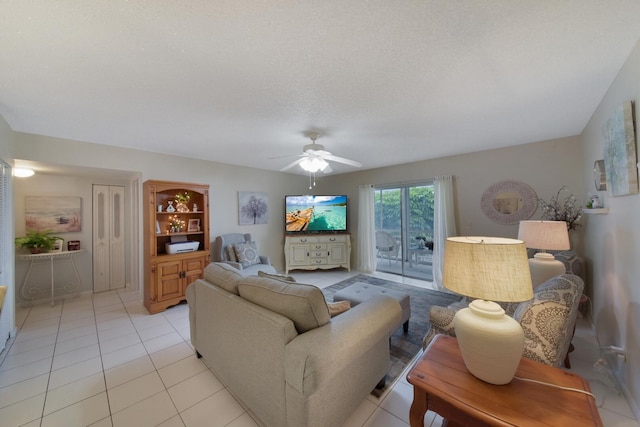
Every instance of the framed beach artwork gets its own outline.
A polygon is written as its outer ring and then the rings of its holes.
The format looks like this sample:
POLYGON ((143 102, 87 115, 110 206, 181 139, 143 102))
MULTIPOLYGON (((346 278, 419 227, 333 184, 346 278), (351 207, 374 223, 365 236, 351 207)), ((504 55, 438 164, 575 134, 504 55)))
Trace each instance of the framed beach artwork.
POLYGON ((638 182, 636 143, 633 114, 634 106, 630 100, 617 107, 605 125, 604 133, 605 141, 604 159, 607 185, 612 196, 621 196, 639 193, 638 182))
POLYGON ((40 231, 49 230, 54 233, 71 232, 77 232, 81 231, 81 197, 57 196, 26 196, 25 201, 25 218, 27 230, 38 230, 40 231))
POLYGON ((264 224, 268 224, 268 193, 264 192, 242 192, 238 192, 238 206, 239 224, 243 225, 264 224))

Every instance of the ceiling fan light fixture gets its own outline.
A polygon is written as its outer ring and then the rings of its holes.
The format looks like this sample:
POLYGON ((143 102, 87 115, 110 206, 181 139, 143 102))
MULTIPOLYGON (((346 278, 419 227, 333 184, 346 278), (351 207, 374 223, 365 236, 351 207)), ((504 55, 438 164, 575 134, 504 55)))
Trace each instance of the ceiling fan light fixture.
POLYGON ((312 158, 308 157, 301 160, 299 164, 306 171, 312 173, 324 170, 328 166, 328 162, 323 159, 319 158, 312 158))

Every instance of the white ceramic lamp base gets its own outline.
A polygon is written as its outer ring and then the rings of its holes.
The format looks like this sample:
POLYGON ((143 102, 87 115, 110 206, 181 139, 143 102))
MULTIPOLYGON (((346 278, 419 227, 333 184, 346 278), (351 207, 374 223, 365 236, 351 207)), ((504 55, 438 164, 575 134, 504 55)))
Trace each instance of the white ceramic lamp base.
POLYGON ((566 273, 566 266, 560 261, 555 259, 555 258, 552 254, 544 252, 539 252, 534 255, 534 258, 530 258, 528 260, 531 273, 532 285, 534 289, 541 284, 553 277, 566 273))
POLYGON ((511 381, 520 362, 524 345, 524 333, 519 323, 505 314, 504 310, 495 302, 480 300, 474 300, 468 307, 457 312, 454 319, 454 325, 458 341, 465 364, 470 373, 482 380, 489 383, 499 385, 506 384, 511 381))

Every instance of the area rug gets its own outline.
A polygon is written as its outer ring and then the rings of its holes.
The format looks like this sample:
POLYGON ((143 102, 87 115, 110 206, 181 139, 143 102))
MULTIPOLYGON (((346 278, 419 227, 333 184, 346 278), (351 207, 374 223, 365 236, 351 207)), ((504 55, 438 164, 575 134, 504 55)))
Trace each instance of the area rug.
MULTIPOLYGON (((332 297, 334 293, 356 282, 362 282, 402 292, 410 295, 411 315, 409 322, 409 332, 405 334, 402 327, 396 329, 390 339, 390 351, 391 367, 386 377, 386 387, 392 384, 394 380, 398 377, 421 348, 423 340, 429 329, 429 310, 432 305, 445 306, 460 300, 461 296, 446 292, 423 289, 386 280, 362 274, 322 289, 328 301, 333 301, 332 297)), ((384 390, 374 390, 373 394, 380 395, 384 390)))

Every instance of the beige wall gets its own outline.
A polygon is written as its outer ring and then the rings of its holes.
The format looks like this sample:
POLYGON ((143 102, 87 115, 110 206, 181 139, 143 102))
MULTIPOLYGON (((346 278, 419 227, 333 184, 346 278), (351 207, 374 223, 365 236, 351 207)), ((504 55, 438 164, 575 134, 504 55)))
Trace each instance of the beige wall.
MULTIPOLYGON (((581 143, 578 137, 566 138, 442 158, 324 178, 319 183, 319 191, 334 191, 348 194, 350 199, 349 217, 354 243, 356 239, 358 186, 364 184, 378 185, 391 183, 410 182, 431 179, 440 175, 453 175, 458 233, 462 235, 479 235, 509 237, 517 237, 518 226, 497 224, 484 215, 481 209, 481 197, 485 190, 492 185, 501 181, 514 180, 529 184, 540 198, 549 200, 563 185, 567 185, 580 201, 587 198, 581 177, 582 159, 581 143)), ((532 218, 540 218, 540 212, 536 211, 532 218)))
MULTIPOLYGON (((210 227, 212 240, 218 235, 232 232, 251 233, 258 243, 261 253, 270 255, 276 268, 282 269, 284 265, 283 256, 284 239, 282 218, 284 209, 283 195, 288 194, 302 194, 307 191, 308 181, 303 177, 292 179, 292 175, 219 163, 140 151, 16 132, 14 136, 14 158, 52 165, 56 168, 67 168, 71 171, 80 166, 81 182, 86 185, 80 190, 87 200, 83 200, 83 221, 90 221, 90 184, 105 183, 105 176, 138 177, 140 182, 150 179, 170 180, 210 184, 210 227), (237 191, 254 191, 267 192, 269 196, 269 224, 239 226, 237 191)), ((47 191, 59 194, 68 194, 69 180, 76 186, 78 181, 77 177, 61 176, 50 176, 43 178, 47 183, 47 191)), ((20 195, 16 194, 16 225, 24 223, 23 195, 38 192, 38 177, 30 184, 20 184, 20 195)), ((90 249, 90 241, 82 246, 90 249)))
MULTIPOLYGON (((79 240, 83 251, 73 256, 77 267, 81 283, 80 291, 92 291, 93 287, 92 252, 92 184, 113 185, 120 185, 129 188, 129 180, 111 178, 103 176, 99 177, 88 175, 55 175, 39 173, 30 178, 14 180, 14 200, 15 232, 16 236, 22 236, 26 233, 25 214, 25 196, 72 196, 81 198, 82 223, 80 232, 64 233, 59 234, 65 241, 65 245, 70 240, 79 240)), ((45 263, 34 267, 30 275, 30 288, 42 289, 36 299, 47 299, 50 294, 48 282, 49 272, 49 266, 45 263)), ((68 261, 59 261, 54 266, 55 278, 58 283, 67 283, 76 279, 68 261)), ((29 263, 18 261, 16 265, 15 275, 18 288, 16 295, 16 301, 24 303, 25 299, 21 294, 21 288, 29 263)), ((131 268, 131 248, 127 247, 125 258, 125 267, 127 274, 127 283, 131 283, 132 273, 131 268)), ((127 190, 125 194, 125 233, 131 233, 129 222, 130 203, 127 190)))
MULTIPOLYGON (((585 255, 588 262, 588 272, 593 284, 593 313, 601 346, 614 345, 627 349, 627 363, 613 363, 613 371, 619 378, 634 407, 636 416, 640 416, 640 247, 640 229, 639 225, 640 198, 638 194, 614 198, 606 191, 597 193, 611 211, 608 215, 588 215, 585 237, 585 255)), ((594 161, 604 158, 603 126, 615 108, 625 101, 635 101, 635 119, 638 124, 638 102, 640 98, 640 44, 638 44, 590 120, 582 135, 584 151, 582 174, 584 185, 595 193, 592 170, 594 161)))
POLYGON ((4 160, 11 165, 9 162, 12 158, 12 150, 13 146, 12 141, 14 132, 10 128, 5 119, 0 115, 0 159, 4 160))
MULTIPOLYGON (((14 269, 10 267, 14 264, 14 253, 11 249, 13 243, 14 235, 12 231, 13 221, 13 212, 6 212, 7 217, 5 219, 9 225, 1 224, 6 228, 0 228, 0 239, 5 239, 4 243, 6 248, 9 249, 7 255, 7 265, 0 265, 0 285, 8 285, 8 289, 0 315, 0 350, 5 348, 5 339, 15 331, 15 319, 14 288, 10 285, 15 282, 14 275, 14 269)), ((12 160, 13 140, 13 133, 4 118, 0 115, 0 159, 10 166, 13 166, 12 160)), ((9 188, 9 196, 11 196, 11 188, 9 188)))

